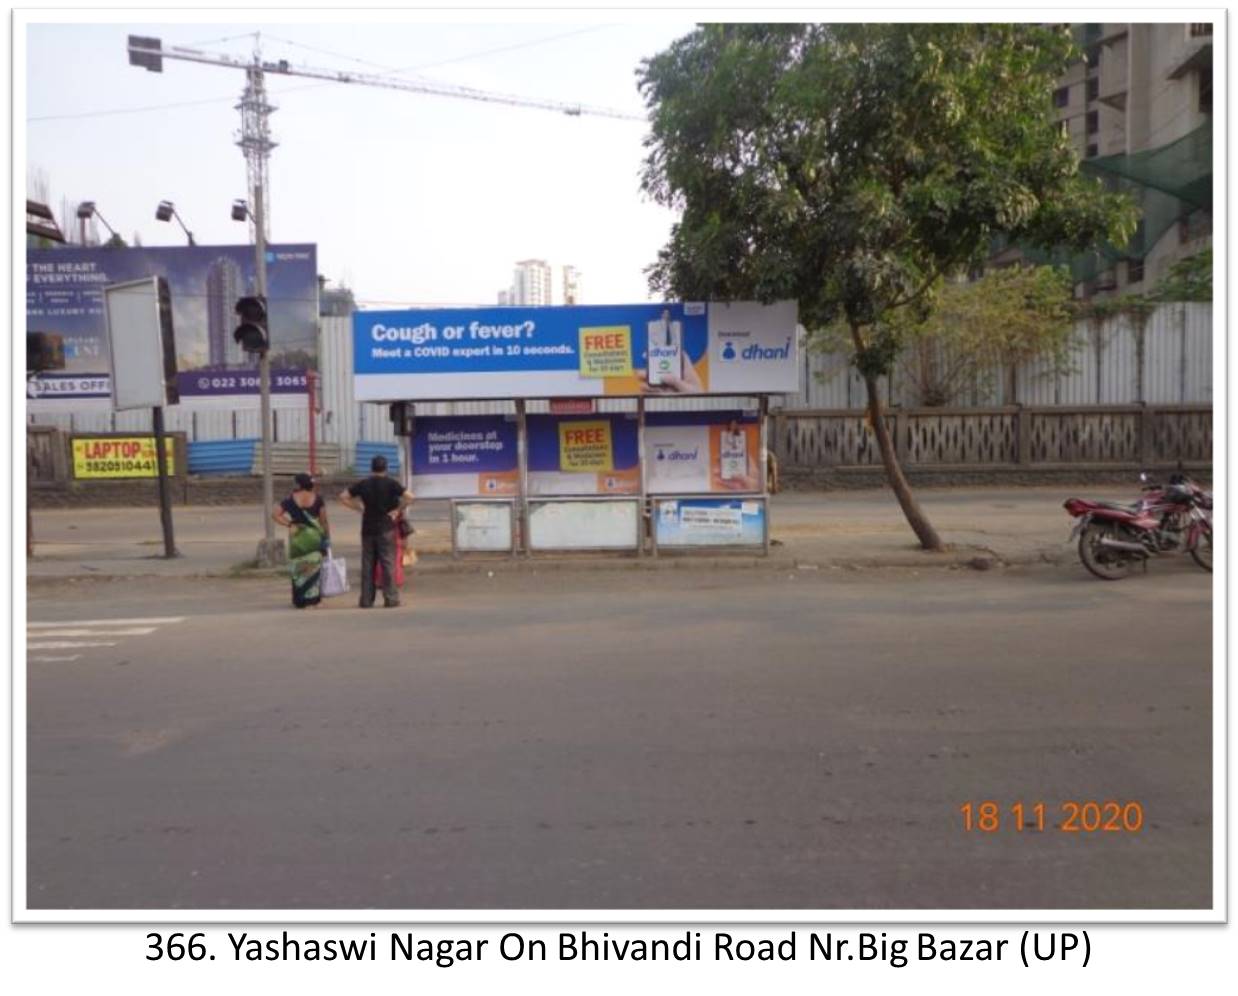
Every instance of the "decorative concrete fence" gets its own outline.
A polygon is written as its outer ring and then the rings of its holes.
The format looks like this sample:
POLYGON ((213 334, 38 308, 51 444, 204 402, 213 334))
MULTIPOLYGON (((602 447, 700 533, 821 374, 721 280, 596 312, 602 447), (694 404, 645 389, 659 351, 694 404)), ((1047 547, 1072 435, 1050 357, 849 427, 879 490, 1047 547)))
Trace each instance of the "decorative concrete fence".
MULTIPOLYGON (((1210 405, 1116 405, 1077 407, 923 408, 890 410, 885 417, 903 467, 941 469, 956 467, 973 469, 1147 466, 1171 466, 1180 461, 1195 468, 1212 464, 1212 409, 1210 405)), ((849 410, 792 410, 775 413, 771 422, 771 446, 783 467, 803 470, 881 466, 876 436, 869 429, 865 411, 849 410)))

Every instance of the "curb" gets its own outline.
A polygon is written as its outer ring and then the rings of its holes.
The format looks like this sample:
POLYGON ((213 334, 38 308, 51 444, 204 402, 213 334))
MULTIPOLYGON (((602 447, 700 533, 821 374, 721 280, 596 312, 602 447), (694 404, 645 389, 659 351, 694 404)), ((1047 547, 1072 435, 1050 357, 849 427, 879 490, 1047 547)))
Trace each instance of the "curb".
MULTIPOLYGON (((970 548, 937 555, 928 553, 859 558, 824 558, 813 561, 754 556, 694 556, 626 557, 551 557, 454 560, 423 555, 411 572, 413 576, 487 575, 582 571, 587 572, 655 571, 705 569, 811 573, 891 569, 958 570, 988 571, 1015 567, 1054 566, 1066 560, 1066 551, 1049 548, 1008 556, 989 549, 970 548)), ((172 575, 164 573, 119 573, 98 572, 27 576, 27 586, 84 581, 109 581, 143 579, 186 580, 241 580, 286 578, 286 568, 229 568, 225 570, 189 571, 172 575)))

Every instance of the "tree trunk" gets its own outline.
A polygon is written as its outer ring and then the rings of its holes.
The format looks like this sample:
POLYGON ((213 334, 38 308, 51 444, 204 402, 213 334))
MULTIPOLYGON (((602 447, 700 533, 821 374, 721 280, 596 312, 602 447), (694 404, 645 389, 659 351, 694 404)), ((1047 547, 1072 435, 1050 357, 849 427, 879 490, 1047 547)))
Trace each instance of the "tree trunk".
MULTIPOLYGON (((925 550, 934 551, 943 551, 942 541, 916 501, 899 463, 894 444, 884 419, 877 378, 865 376, 869 416, 878 444, 887 479, 910 526, 925 550)), ((858 350, 863 345, 858 329, 852 328, 852 334, 858 350)))

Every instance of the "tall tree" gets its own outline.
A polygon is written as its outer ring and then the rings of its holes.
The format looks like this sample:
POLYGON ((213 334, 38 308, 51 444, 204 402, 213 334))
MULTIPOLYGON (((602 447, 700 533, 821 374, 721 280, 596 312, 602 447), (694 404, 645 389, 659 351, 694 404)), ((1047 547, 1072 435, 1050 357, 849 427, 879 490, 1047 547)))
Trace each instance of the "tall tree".
POLYGON ((993 236, 1000 233, 1025 242, 1085 250, 1104 239, 1124 245, 1136 225, 1133 206, 1078 174, 1078 160, 1065 133, 1052 122, 1051 96, 1059 77, 1078 56, 1067 31, 1026 25, 960 24, 736 24, 702 26, 642 64, 637 76, 653 122, 641 186, 659 202, 682 212, 649 275, 655 290, 690 298, 797 299, 803 324, 816 329, 841 319, 847 326, 855 364, 866 384, 869 416, 890 485, 923 548, 940 550, 942 542, 915 500, 897 459, 878 394, 878 380, 892 369, 902 344, 884 318, 901 308, 928 309, 941 277, 981 262, 993 236))

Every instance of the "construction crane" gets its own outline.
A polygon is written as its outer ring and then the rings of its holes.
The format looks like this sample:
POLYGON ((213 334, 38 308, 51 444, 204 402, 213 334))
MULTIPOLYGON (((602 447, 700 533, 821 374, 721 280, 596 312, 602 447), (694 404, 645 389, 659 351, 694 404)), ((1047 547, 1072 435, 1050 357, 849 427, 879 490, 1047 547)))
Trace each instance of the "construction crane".
MULTIPOLYGON (((340 83, 352 84, 557 112, 573 117, 594 116, 633 121, 645 121, 643 116, 615 109, 541 98, 529 98, 425 79, 402 79, 381 75, 294 65, 285 60, 263 61, 258 41, 249 59, 176 46, 164 48, 159 38, 128 36, 129 63, 154 72, 163 72, 163 59, 174 59, 235 69, 247 73, 247 85, 238 108, 242 113, 242 127, 238 143, 246 157, 249 186, 253 205, 261 203, 269 209, 269 201, 257 193, 267 194, 267 160, 275 144, 270 137, 268 117, 276 108, 266 101, 265 74, 302 77, 340 83)), ((263 225, 270 210, 263 212, 263 225)))
MULTIPOLYGON (((276 146, 270 135, 269 116, 276 108, 267 101, 265 77, 269 74, 309 78, 558 112, 574 117, 597 116, 642 122, 644 117, 617 110, 538 98, 526 98, 422 79, 407 80, 378 75, 291 65, 285 60, 263 61, 259 35, 255 35, 255 47, 250 59, 175 46, 164 48, 160 38, 128 35, 129 64, 155 72, 163 72, 163 59, 174 59, 245 71, 247 83, 237 108, 241 112, 242 126, 237 143, 245 155, 250 201, 245 210, 251 220, 254 240, 257 294, 267 299, 266 257, 268 200, 268 165, 270 153, 276 146)), ((259 353, 262 441, 264 539, 258 543, 257 561, 260 566, 270 566, 283 562, 283 542, 276 540, 269 510, 274 503, 270 453, 271 428, 269 352, 259 353)))

